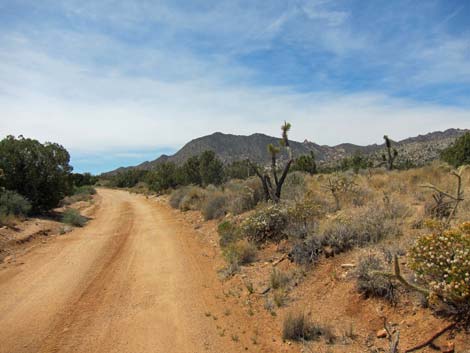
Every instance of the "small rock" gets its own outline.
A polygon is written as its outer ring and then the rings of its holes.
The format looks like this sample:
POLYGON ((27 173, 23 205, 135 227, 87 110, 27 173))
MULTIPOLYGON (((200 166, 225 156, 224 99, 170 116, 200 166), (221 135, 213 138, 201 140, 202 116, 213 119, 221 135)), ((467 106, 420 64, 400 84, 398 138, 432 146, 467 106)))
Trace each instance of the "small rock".
POLYGON ((379 338, 386 338, 387 336, 387 331, 384 329, 377 331, 376 337, 379 338))
POLYGON ((447 342, 446 346, 443 347, 442 350, 443 353, 454 353, 455 349, 455 345, 454 343, 449 341, 450 342, 447 342))

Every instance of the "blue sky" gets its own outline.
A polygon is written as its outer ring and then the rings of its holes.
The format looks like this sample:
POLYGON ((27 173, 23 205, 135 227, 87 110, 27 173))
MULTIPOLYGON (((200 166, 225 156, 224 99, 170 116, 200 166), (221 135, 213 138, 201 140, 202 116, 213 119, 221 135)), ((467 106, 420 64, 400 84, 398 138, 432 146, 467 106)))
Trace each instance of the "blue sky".
POLYGON ((172 153, 190 139, 217 131, 239 134, 263 133, 278 134, 279 124, 285 119, 293 122, 292 138, 331 145, 346 142, 365 144, 379 142, 384 132, 396 139, 451 127, 470 128, 470 3, 465 0, 391 0, 203 1, 174 0, 154 1, 108 1, 66 0, 58 1, 0 0, 0 135, 18 134, 61 143, 71 152, 73 165, 77 171, 99 172, 156 158, 160 153, 172 153))

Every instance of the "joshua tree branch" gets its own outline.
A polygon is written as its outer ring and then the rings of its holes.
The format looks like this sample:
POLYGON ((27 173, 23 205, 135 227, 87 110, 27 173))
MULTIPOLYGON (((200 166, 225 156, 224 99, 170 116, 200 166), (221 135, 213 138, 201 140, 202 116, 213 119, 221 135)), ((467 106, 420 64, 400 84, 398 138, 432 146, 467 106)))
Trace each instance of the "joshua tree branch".
POLYGON ((401 271, 398 260, 398 257, 395 253, 394 258, 394 262, 393 267, 394 271, 393 273, 378 271, 374 271, 373 274, 381 275, 387 277, 398 280, 400 282, 407 287, 422 294, 426 296, 429 296, 430 292, 429 290, 413 284, 409 282, 402 276, 401 271))

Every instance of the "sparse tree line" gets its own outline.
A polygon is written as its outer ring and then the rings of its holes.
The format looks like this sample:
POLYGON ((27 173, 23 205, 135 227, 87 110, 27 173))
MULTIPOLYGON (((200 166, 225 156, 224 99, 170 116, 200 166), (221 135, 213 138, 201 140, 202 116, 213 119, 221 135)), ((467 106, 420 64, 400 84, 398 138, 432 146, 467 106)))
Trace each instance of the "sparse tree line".
POLYGON ((94 184, 98 179, 89 173, 81 174, 72 172, 73 168, 69 165, 70 155, 64 147, 56 143, 47 142, 43 144, 36 140, 29 138, 9 136, 0 141, 0 220, 10 216, 24 216, 31 213, 35 214, 47 212, 58 206, 61 200, 65 197, 72 194, 76 188, 94 184))

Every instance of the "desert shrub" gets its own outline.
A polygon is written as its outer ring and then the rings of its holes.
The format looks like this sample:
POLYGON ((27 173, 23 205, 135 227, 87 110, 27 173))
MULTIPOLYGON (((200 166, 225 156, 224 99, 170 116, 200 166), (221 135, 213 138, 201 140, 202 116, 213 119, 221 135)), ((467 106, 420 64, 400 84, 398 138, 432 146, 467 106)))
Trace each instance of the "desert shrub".
POLYGON ((322 240, 318 235, 313 234, 305 239, 298 241, 294 244, 290 253, 290 258, 296 263, 304 265, 315 264, 319 259, 323 252, 323 247, 322 240))
POLYGON ((89 185, 82 185, 84 186, 76 187, 74 190, 74 195, 94 195, 96 194, 96 190, 93 186, 89 185))
POLYGON ((335 253, 340 253, 348 250, 356 246, 363 246, 377 243, 387 237, 399 235, 401 231, 400 226, 400 220, 395 218, 399 211, 392 211, 383 205, 378 205, 374 204, 367 207, 363 207, 329 221, 324 227, 322 235, 324 245, 331 247, 335 253))
POLYGON ((232 222, 228 221, 224 221, 218 225, 219 243, 222 248, 226 247, 227 246, 232 243, 236 242, 239 238, 238 229, 232 222))
POLYGON ((226 214, 226 210, 227 198, 224 194, 219 192, 209 193, 204 202, 202 208, 202 213, 205 220, 217 219, 222 217, 226 214))
POLYGON ((243 265, 254 261, 256 257, 257 249, 255 245, 246 240, 241 240, 234 242, 230 243, 223 248, 223 254, 226 260, 230 264, 243 265))
POLYGON ((253 200, 254 204, 256 205, 261 202, 264 201, 264 196, 265 198, 263 187, 261 182, 258 178, 254 177, 252 177, 247 179, 244 183, 250 190, 252 192, 253 200))
POLYGON ((286 316, 283 321, 282 337, 286 340, 300 341, 307 340, 315 340, 320 338, 323 332, 323 328, 314 323, 302 312, 295 313, 289 312, 286 316))
POLYGON ((77 209, 69 208, 65 210, 62 216, 62 222, 68 224, 79 227, 83 227, 86 223, 87 221, 86 217, 82 216, 77 209))
POLYGON ((284 231, 288 221, 287 212, 281 205, 275 204, 260 209, 243 221, 241 225, 242 233, 249 239, 257 243, 261 243, 267 241, 277 241, 285 237, 284 231))
POLYGON ((307 188, 306 186, 305 177, 304 173, 296 171, 298 172, 292 172, 288 174, 284 183, 282 190, 282 195, 281 195, 284 200, 301 200, 305 196, 307 188))
POLYGON ((231 181, 225 184, 225 193, 227 196, 227 210, 231 213, 237 215, 252 209, 256 206, 256 201, 254 195, 253 190, 244 183, 237 181, 231 181))
POLYGON ((270 278, 270 287, 273 289, 285 288, 290 281, 291 277, 288 273, 280 271, 275 268, 271 271, 270 278))
POLYGON ((320 217, 321 211, 318 205, 309 199, 305 199, 301 201, 296 203, 292 206, 287 209, 288 224, 287 224, 285 232, 289 238, 297 240, 298 239, 303 239, 310 235, 314 233, 317 227, 317 217, 320 217))
POLYGON ((181 211, 196 210, 200 209, 205 201, 206 196, 206 192, 202 188, 195 186, 189 186, 182 189, 182 197, 179 203, 179 207, 181 211))
POLYGON ((470 222, 466 222, 457 227, 446 230, 436 230, 432 233, 419 237, 409 253, 410 262, 410 266, 415 272, 419 280, 427 284, 433 294, 443 297, 452 302, 459 303, 466 301, 470 298, 470 222))
POLYGON ((31 209, 31 205, 28 200, 19 194, 13 191, 7 190, 0 191, 0 213, 3 217, 12 216, 25 216, 29 213, 31 209))
POLYGON ((173 191, 170 196, 169 202, 171 207, 176 209, 180 208, 180 204, 182 200, 186 194, 187 191, 185 187, 181 187, 173 191))
POLYGON ((392 303, 396 303, 397 301, 396 289, 394 283, 389 278, 373 272, 378 271, 384 271, 384 265, 382 260, 377 255, 369 255, 360 259, 356 272, 357 280, 356 284, 358 292, 362 294, 365 298, 376 297, 384 298, 392 303))
POLYGON ((352 205, 358 207, 360 207, 366 205, 368 201, 372 199, 373 195, 372 194, 372 190, 366 187, 361 187, 359 186, 355 188, 353 192, 351 192, 350 199, 352 205))

